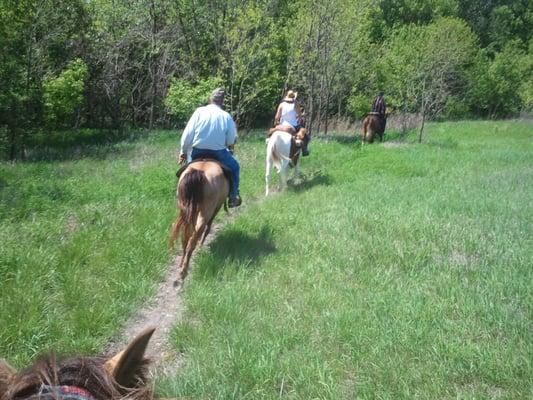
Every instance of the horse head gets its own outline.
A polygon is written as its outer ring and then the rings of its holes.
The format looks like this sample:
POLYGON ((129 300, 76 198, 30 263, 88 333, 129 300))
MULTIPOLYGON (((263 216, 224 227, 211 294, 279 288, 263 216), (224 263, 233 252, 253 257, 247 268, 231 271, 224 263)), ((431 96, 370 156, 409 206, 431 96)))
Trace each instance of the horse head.
POLYGON ((308 136, 307 134, 307 130, 304 128, 300 128, 300 130, 296 133, 295 138, 295 140, 300 142, 300 143, 308 136))
POLYGON ((134 339, 125 349, 109 359, 98 357, 87 357, 67 358, 63 360, 57 360, 54 354, 39 359, 28 369, 18 372, 5 361, 0 359, 0 400, 74 400, 117 400, 121 399, 140 400, 153 399, 153 393, 146 380, 147 367, 148 363, 144 356, 147 346, 155 328, 150 328, 145 330, 134 339))

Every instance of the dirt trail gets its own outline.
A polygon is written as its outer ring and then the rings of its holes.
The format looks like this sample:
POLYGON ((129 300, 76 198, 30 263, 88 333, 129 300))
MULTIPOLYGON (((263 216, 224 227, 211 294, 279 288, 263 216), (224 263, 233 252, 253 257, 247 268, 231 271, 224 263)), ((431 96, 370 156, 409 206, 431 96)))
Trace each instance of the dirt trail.
POLYGON ((170 332, 176 321, 179 321, 182 317, 183 311, 181 295, 181 287, 176 288, 173 284, 177 276, 177 270, 181 256, 177 256, 174 261, 169 267, 163 280, 159 284, 155 296, 149 300, 146 306, 136 312, 124 326, 121 331, 106 347, 105 354, 110 356, 123 349, 128 342, 140 332, 148 326, 154 326, 156 328, 147 350, 147 357, 153 360, 156 367, 164 365, 172 366, 172 369, 179 366, 179 357, 169 345, 168 340, 170 332))
MULTIPOLYGON (((178 267, 182 256, 178 254, 169 266, 164 278, 159 284, 155 296, 147 300, 146 306, 136 312, 124 325, 123 329, 108 343, 103 354, 110 356, 115 354, 123 349, 131 339, 148 326, 156 327, 146 353, 147 357, 153 360, 155 370, 151 373, 164 374, 170 374, 180 367, 182 361, 179 355, 169 343, 169 336, 172 328, 183 316, 183 308, 181 295, 184 285, 174 287, 174 282, 178 275, 178 267)), ((204 246, 208 246, 217 236, 219 231, 239 213, 235 212, 225 216, 222 222, 213 226, 210 233, 206 239, 204 246)), ((189 279, 194 266, 195 252, 191 260, 189 279)))

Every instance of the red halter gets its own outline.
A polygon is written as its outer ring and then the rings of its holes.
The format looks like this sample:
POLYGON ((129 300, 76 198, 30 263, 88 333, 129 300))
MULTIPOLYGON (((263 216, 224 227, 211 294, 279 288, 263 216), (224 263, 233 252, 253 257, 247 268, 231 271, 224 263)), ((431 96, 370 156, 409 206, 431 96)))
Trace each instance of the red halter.
POLYGON ((96 400, 88 391, 82 388, 74 386, 49 386, 43 384, 40 389, 38 393, 29 397, 28 400, 96 400))

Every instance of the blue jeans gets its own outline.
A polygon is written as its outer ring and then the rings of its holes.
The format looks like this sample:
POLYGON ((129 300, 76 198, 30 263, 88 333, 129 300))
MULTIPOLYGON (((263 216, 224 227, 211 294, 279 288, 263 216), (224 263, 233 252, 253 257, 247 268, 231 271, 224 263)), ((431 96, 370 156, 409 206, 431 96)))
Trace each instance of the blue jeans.
POLYGON ((211 150, 205 149, 193 148, 191 156, 192 160, 200 158, 210 158, 214 159, 218 161, 230 169, 232 173, 232 177, 233 183, 232 183, 229 195, 230 198, 234 198, 238 196, 239 192, 239 183, 240 167, 237 161, 233 156, 227 149, 217 150, 211 150))

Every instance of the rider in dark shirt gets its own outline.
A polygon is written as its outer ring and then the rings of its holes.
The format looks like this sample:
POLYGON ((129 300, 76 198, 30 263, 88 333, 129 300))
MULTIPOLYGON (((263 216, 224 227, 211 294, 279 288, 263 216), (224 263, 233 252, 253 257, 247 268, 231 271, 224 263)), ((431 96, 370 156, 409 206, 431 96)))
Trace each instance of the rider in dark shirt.
POLYGON ((380 118, 383 130, 384 131, 385 130, 386 120, 386 106, 385 101, 383 97, 383 92, 380 92, 374 99, 372 105, 372 113, 378 114, 380 118))

